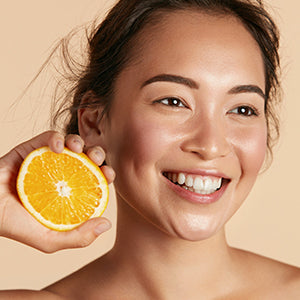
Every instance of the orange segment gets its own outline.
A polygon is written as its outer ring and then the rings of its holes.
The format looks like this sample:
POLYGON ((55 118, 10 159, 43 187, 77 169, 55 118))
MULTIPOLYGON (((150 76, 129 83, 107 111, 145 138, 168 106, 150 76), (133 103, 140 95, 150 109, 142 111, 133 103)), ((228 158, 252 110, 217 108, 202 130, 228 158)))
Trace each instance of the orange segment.
POLYGON ((85 154, 81 154, 75 153, 65 148, 61 154, 57 154, 53 152, 47 147, 42 147, 31 152, 24 161, 20 169, 17 181, 17 188, 20 199, 24 206, 39 222, 52 229, 61 231, 70 230, 91 218, 100 216, 104 211, 107 205, 108 199, 108 186, 105 178, 99 167, 92 162, 85 154))

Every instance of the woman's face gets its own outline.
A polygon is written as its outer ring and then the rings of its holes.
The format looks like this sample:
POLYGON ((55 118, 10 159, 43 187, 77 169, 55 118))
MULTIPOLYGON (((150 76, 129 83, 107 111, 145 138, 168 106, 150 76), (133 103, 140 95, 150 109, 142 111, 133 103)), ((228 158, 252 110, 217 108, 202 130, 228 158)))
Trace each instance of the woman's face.
POLYGON ((116 82, 114 98, 108 119, 104 118, 100 126, 102 143, 107 151, 107 161, 117 173, 115 184, 118 200, 127 202, 136 212, 168 234, 189 240, 199 240, 207 238, 219 231, 241 205, 254 183, 265 157, 267 132, 264 110, 264 92, 265 82, 263 61, 258 45, 240 21, 230 16, 214 16, 198 12, 180 11, 163 15, 161 23, 145 29, 138 39, 134 61, 121 73, 116 82))

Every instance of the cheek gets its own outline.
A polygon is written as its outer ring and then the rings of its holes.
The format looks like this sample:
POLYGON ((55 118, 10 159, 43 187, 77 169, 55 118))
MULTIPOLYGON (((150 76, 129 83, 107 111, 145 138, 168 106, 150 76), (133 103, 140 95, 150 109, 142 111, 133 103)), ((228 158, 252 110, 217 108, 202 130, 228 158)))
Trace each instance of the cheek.
POLYGON ((234 136, 233 145, 236 163, 233 163, 232 166, 237 166, 236 170, 237 170, 236 176, 234 180, 233 191, 231 198, 232 200, 232 205, 229 205, 225 210, 224 216, 227 218, 232 216, 237 211, 248 195, 252 188, 256 180, 260 170, 264 162, 267 146, 267 136, 265 126, 259 126, 256 128, 246 128, 243 130, 235 132, 234 136))
POLYGON ((146 164, 155 162, 158 158, 162 147, 163 147, 164 139, 163 140, 164 133, 160 128, 153 123, 141 120, 137 120, 130 129, 130 133, 128 137, 128 141, 126 142, 128 150, 131 152, 134 159, 137 163, 141 165, 146 163, 146 164))
POLYGON ((120 173, 129 172, 133 175, 140 176, 144 176, 145 168, 153 168, 157 162, 167 150, 169 147, 170 141, 174 139, 174 134, 164 129, 161 125, 158 120, 148 118, 141 114, 135 114, 135 117, 129 116, 125 122, 116 124, 112 128, 109 135, 111 137, 108 144, 108 152, 109 162, 115 170, 115 171, 120 173))
POLYGON ((266 125, 256 127, 247 129, 240 133, 239 142, 237 148, 239 149, 237 150, 240 162, 243 175, 255 176, 254 181, 264 162, 267 148, 267 134, 266 125))

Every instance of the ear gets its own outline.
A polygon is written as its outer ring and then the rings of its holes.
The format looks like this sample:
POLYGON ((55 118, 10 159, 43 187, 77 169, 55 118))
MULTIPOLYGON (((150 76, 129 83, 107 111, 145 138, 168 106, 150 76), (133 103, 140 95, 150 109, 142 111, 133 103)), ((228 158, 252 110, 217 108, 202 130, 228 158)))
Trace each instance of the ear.
POLYGON ((103 108, 98 105, 91 105, 95 103, 95 98, 92 92, 88 92, 83 96, 81 104, 83 104, 84 108, 79 109, 77 113, 78 115, 78 125, 79 133, 85 143, 85 145, 89 147, 97 145, 103 147, 102 135, 101 128, 102 114, 103 108))

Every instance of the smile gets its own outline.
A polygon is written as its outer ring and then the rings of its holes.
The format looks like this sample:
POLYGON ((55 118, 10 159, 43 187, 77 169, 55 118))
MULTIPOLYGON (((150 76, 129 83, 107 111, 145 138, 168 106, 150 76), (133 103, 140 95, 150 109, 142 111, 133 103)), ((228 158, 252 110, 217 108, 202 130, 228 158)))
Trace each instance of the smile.
POLYGON ((211 194, 215 192, 221 188, 222 184, 225 179, 221 177, 209 176, 203 176, 192 174, 176 173, 168 172, 164 172, 163 175, 172 182, 177 185, 196 194, 207 195, 211 194))

